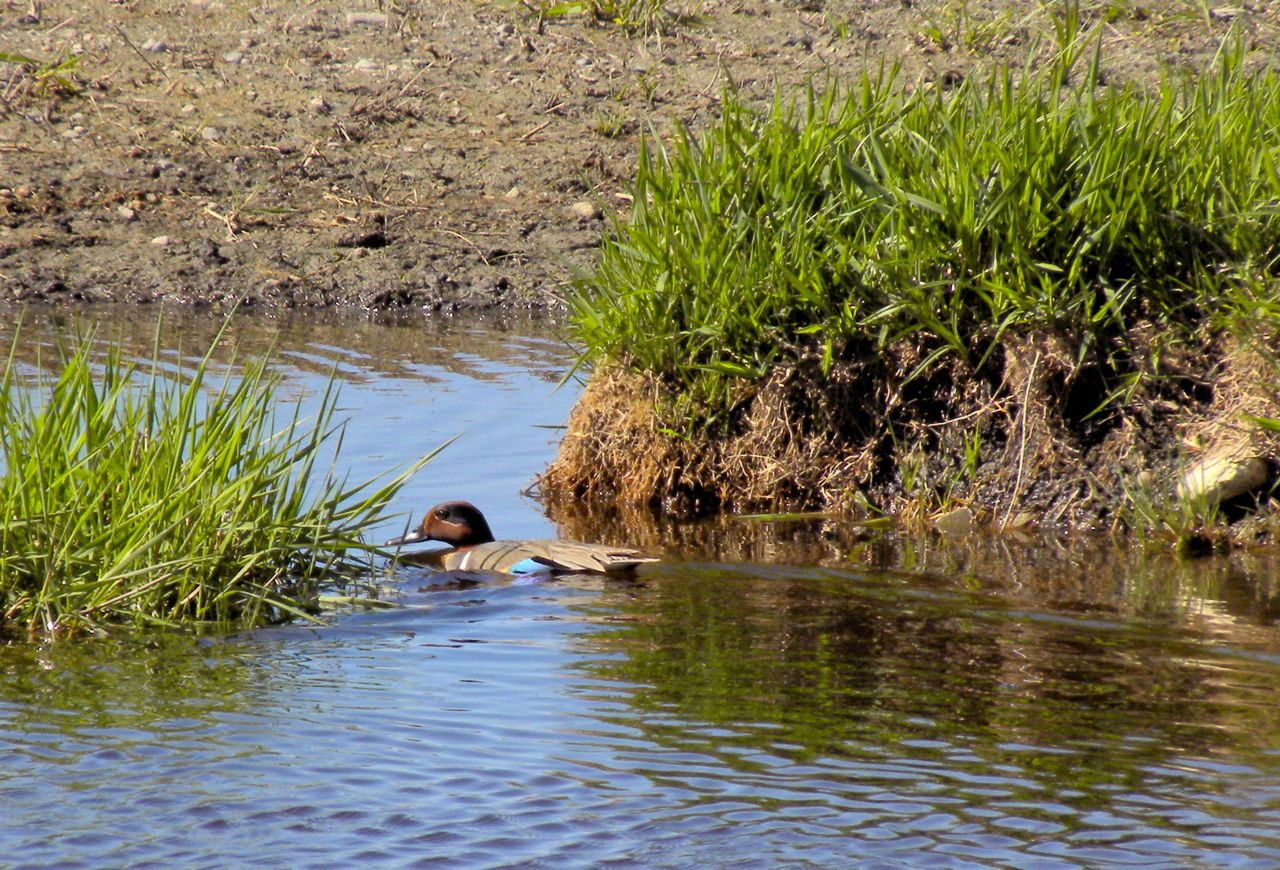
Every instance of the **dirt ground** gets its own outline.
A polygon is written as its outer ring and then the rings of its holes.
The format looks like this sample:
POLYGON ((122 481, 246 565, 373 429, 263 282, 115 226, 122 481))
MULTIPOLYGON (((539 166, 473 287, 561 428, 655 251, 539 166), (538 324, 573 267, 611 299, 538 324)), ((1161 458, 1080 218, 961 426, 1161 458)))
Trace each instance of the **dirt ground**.
MULTIPOLYGON (((865 69, 898 62, 912 86, 945 86, 995 59, 1022 59, 1052 28, 1044 8, 1023 3, 952 0, 676 0, 667 8, 696 14, 644 35, 578 14, 538 18, 545 1, 369 0, 247 3, 236 0, 0 0, 0 122, 0 297, 61 303, 124 301, 224 302, 241 297, 261 306, 327 306, 444 311, 493 306, 556 307, 574 270, 590 266, 612 212, 627 207, 626 190, 642 136, 706 124, 731 81, 752 101, 793 93, 808 80, 849 80, 865 69), (73 71, 47 68, 77 55, 73 71)), ((1163 65, 1204 66, 1231 27, 1243 32, 1256 62, 1276 62, 1280 13, 1269 4, 1110 1, 1084 4, 1086 23, 1101 25, 1108 74, 1116 81, 1150 82, 1163 65)))

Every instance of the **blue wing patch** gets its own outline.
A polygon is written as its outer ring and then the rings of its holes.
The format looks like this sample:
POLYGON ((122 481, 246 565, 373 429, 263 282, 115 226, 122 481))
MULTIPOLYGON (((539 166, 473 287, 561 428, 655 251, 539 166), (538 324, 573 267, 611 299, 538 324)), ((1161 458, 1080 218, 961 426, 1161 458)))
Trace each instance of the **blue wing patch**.
POLYGON ((508 568, 508 573, 519 575, 537 573, 546 573, 553 570, 551 566, 543 562, 531 557, 523 560, 514 564, 508 568))

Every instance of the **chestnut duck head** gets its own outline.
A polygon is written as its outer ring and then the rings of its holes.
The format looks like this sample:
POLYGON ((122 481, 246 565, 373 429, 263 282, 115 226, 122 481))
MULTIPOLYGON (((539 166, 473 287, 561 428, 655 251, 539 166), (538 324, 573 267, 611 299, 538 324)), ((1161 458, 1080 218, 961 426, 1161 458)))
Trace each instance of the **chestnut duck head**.
POLYGON ((396 546, 430 540, 440 541, 460 549, 494 541, 494 537, 486 520, 478 508, 466 501, 449 501, 434 506, 427 512, 419 527, 400 537, 388 540, 384 546, 396 546))

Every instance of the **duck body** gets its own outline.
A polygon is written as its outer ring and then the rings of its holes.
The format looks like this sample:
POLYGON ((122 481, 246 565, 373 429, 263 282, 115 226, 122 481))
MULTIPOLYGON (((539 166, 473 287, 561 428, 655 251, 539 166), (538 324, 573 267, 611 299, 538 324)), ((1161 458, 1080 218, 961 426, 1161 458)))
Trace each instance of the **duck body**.
POLYGON ((513 574, 548 573, 616 573, 628 571, 643 563, 657 561, 631 548, 552 540, 496 541, 482 513, 470 502, 452 501, 439 504, 429 510, 419 527, 400 537, 388 541, 385 546, 397 546, 431 540, 450 544, 453 549, 442 551, 434 562, 445 570, 468 571, 488 571, 513 574))

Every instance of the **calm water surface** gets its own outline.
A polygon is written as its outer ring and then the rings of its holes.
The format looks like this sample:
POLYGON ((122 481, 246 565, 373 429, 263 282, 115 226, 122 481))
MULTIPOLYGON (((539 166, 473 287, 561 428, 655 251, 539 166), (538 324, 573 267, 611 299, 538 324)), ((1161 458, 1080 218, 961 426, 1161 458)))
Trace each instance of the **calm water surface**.
MULTIPOLYGON (((445 496, 476 500, 501 536, 564 535, 633 540, 670 556, 631 579, 471 585, 403 565, 391 576, 401 608, 339 614, 322 627, 287 626, 224 639, 158 635, 0 649, 0 866, 656 866, 1275 866, 1280 864, 1280 657, 1271 594, 1280 566, 1269 553, 1181 563, 1165 553, 1003 538, 948 541, 839 526, 735 521, 668 527, 609 524, 585 514, 549 520, 520 492, 549 459, 577 388, 555 388, 570 354, 532 323, 396 324, 310 316, 237 322, 230 339, 243 356, 276 341, 286 395, 310 400, 337 364, 348 427, 341 462, 358 479, 402 465, 456 435, 461 437, 401 493, 402 522, 445 496)), ((216 326, 210 318, 167 316, 162 342, 201 352, 216 326)), ((132 310, 103 326, 148 354, 156 315, 132 310)), ((24 360, 68 327, 29 317, 23 332, 24 360)))

